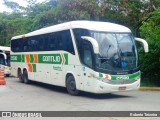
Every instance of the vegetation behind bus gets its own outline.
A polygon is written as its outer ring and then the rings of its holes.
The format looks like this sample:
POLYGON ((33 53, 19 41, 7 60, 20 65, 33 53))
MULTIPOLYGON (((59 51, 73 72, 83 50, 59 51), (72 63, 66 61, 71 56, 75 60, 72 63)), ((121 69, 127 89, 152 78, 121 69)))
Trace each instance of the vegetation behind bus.
POLYGON ((73 20, 93 20, 108 21, 113 22, 124 25, 132 29, 133 32, 136 37, 141 37, 146 39, 149 44, 150 53, 146 54, 146 55, 141 52, 139 56, 140 56, 142 76, 142 81, 145 86, 147 83, 160 86, 160 67, 159 69, 160 63, 159 59, 160 57, 160 43, 158 42, 160 37, 160 28, 159 24, 160 18, 160 0, 153 0, 149 2, 143 2, 139 0, 133 0, 135 1, 127 0, 112 1, 106 0, 100 0, 103 3, 98 3, 99 0, 63 0, 64 1, 58 0, 50 0, 48 2, 41 4, 36 4, 35 0, 26 0, 30 2, 27 8, 25 8, 13 2, 5 1, 6 5, 13 10, 13 13, 0 13, 0 45, 9 46, 11 37, 14 36, 30 32, 37 29, 55 24, 73 20))

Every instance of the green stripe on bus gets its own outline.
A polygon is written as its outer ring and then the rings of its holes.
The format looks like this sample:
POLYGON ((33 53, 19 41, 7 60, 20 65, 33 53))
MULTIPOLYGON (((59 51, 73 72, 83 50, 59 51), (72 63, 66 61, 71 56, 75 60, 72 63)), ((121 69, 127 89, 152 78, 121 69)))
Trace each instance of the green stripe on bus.
POLYGON ((138 77, 140 77, 141 73, 140 75, 140 71, 132 74, 126 75, 111 75, 111 80, 130 80, 134 79, 138 77))
POLYGON ((33 54, 30 54, 30 63, 34 63, 34 58, 33 54))
POLYGON ((102 78, 103 78, 103 74, 101 73, 99 73, 99 77, 102 78))
POLYGON ((64 54, 65 60, 65 65, 68 65, 68 54, 64 54))
POLYGON ((21 62, 25 62, 25 56, 23 55, 21 55, 21 62))
POLYGON ((33 70, 33 72, 36 72, 36 64, 32 64, 33 70))
MULTIPOLYGON (((38 63, 51 64, 62 64, 62 58, 61 54, 38 54, 38 63)), ((22 55, 11 55, 11 62, 26 62, 25 59, 25 55, 24 54, 22 55)), ((63 64, 68 65, 68 54, 64 54, 64 59, 65 63, 63 64)), ((32 54, 28 55, 30 56, 30 63, 34 63, 34 55, 32 54)))
POLYGON ((21 55, 11 55, 11 62, 21 62, 21 55))

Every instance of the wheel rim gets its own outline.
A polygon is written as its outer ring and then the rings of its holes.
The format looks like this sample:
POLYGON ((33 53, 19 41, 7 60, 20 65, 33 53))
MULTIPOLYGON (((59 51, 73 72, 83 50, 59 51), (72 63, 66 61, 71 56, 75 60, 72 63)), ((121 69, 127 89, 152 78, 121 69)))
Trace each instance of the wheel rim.
POLYGON ((75 83, 74 81, 71 81, 69 86, 70 90, 75 91, 76 88, 75 83))

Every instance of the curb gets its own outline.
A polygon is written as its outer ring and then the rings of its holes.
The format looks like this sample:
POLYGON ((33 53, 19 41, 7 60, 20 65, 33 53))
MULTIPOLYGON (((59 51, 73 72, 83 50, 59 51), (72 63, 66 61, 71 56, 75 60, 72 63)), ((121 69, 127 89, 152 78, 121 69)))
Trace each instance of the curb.
POLYGON ((139 90, 142 91, 160 91, 160 87, 140 87, 139 90))

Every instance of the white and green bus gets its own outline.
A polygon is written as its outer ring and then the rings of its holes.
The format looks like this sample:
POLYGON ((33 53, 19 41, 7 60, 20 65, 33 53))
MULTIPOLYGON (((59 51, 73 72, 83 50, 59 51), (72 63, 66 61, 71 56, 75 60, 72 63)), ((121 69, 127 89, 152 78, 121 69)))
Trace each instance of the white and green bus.
POLYGON ((5 77, 6 75, 7 77, 10 76, 11 72, 10 61, 10 47, 2 46, 0 46, 0 68, 3 68, 4 70, 5 77))
POLYGON ((119 91, 124 91, 135 90, 140 87, 140 74, 138 59, 138 55, 135 43, 135 40, 142 42, 144 46, 146 52, 148 52, 148 46, 147 42, 142 39, 133 37, 131 30, 126 27, 119 25, 111 23, 106 22, 84 21, 72 21, 70 22, 64 23, 41 29, 22 35, 13 37, 11 40, 11 58, 12 74, 18 77, 22 82, 27 83, 31 80, 40 82, 59 86, 66 87, 68 92, 72 95, 77 95, 79 91, 85 91, 93 93, 107 93, 119 91))

